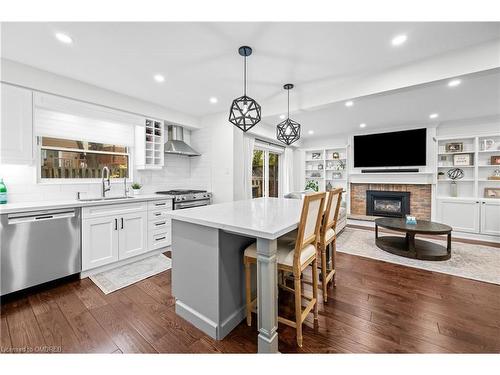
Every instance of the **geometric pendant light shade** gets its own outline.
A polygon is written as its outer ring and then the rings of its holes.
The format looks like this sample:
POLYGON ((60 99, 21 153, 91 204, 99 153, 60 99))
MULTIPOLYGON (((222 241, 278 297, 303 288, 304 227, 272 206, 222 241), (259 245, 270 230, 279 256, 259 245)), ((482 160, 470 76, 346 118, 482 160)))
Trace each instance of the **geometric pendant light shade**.
POLYGON ((244 95, 233 100, 230 110, 229 117, 229 121, 243 131, 246 132, 258 123, 261 119, 261 106, 252 98, 246 95, 246 58, 252 54, 252 48, 247 46, 241 46, 238 51, 240 55, 244 57, 244 95))
POLYGON ((287 119, 277 125, 277 139, 287 145, 290 145, 300 139, 300 135, 301 125, 297 122, 291 119, 290 120, 289 107, 289 96, 290 90, 295 86, 292 84, 286 84, 282 87, 288 92, 288 112, 287 119))

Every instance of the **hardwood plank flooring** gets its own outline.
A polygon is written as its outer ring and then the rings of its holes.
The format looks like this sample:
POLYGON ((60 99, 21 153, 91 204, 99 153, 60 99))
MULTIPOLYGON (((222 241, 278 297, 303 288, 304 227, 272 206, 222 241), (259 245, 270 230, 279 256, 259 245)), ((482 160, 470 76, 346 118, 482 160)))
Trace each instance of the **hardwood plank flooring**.
MULTIPOLYGON (((383 262, 341 253, 337 253, 337 287, 328 289, 328 303, 319 302, 319 319, 315 323, 311 314, 304 323, 304 347, 299 349, 296 345, 294 328, 279 325, 279 351, 286 353, 500 353, 500 286, 383 262)), ((1 353, 34 350, 49 352, 156 353, 256 353, 257 347, 256 316, 250 328, 243 321, 222 341, 213 340, 175 314, 174 298, 171 294, 171 271, 169 270, 105 296, 89 279, 67 281, 39 290, 17 294, 3 299, 0 316, 1 353)), ((280 294, 280 310, 292 311, 292 299, 280 294)), ((305 290, 311 290, 305 282, 305 290)))

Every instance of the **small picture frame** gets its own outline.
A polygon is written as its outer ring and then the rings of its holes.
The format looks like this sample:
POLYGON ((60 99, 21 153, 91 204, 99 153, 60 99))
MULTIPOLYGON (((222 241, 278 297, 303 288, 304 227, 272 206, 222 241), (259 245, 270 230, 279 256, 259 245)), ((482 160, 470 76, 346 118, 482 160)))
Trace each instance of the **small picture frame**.
POLYGON ((321 159, 321 153, 317 152, 313 152, 311 156, 312 159, 316 160, 321 159))
POLYGON ((473 163, 473 159, 472 154, 456 154, 458 155, 453 155, 453 166, 471 166, 473 163))
POLYGON ((463 152, 463 143, 461 142, 455 142, 451 143, 447 143, 445 146, 445 151, 448 152, 452 153, 457 152, 463 152))
POLYGON ((490 188, 486 187, 485 189, 484 187, 484 196, 485 198, 489 198, 500 199, 500 188, 490 188))
POLYGON ((495 156, 491 156, 491 159, 490 164, 493 165, 500 165, 500 155, 493 155, 495 156))

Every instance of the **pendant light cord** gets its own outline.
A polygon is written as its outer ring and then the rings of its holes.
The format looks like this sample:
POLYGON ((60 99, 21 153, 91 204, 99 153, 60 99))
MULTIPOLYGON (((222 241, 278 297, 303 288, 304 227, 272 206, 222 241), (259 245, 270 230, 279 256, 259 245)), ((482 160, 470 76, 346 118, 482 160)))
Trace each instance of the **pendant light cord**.
POLYGON ((247 63, 247 58, 245 55, 244 60, 244 96, 246 96, 246 89, 247 73, 247 66, 246 61, 247 63))
POLYGON ((287 103, 288 101, 288 106, 287 113, 288 111, 287 115, 288 119, 290 118, 289 113, 289 97, 290 89, 287 89, 288 98, 287 103))

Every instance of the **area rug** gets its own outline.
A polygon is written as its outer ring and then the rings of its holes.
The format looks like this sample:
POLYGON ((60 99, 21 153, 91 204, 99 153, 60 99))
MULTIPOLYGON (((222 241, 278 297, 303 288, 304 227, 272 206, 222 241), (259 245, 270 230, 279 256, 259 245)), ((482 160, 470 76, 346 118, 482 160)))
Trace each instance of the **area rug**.
MULTIPOLYGON (((428 261, 405 258, 384 251, 378 248, 375 244, 375 236, 374 231, 350 228, 346 228, 342 234, 337 238, 337 251, 350 254, 379 260, 411 267, 463 277, 465 278, 497 284, 500 284, 500 248, 489 247, 480 245, 456 242, 452 242, 452 254, 450 259, 445 261, 428 261)), ((424 239, 443 244, 445 242, 438 240, 424 239)), ((387 234, 380 233, 380 237, 387 234)))
POLYGON ((106 294, 108 294, 162 272, 171 268, 171 259, 162 254, 158 254, 114 269, 90 276, 90 279, 106 294))

